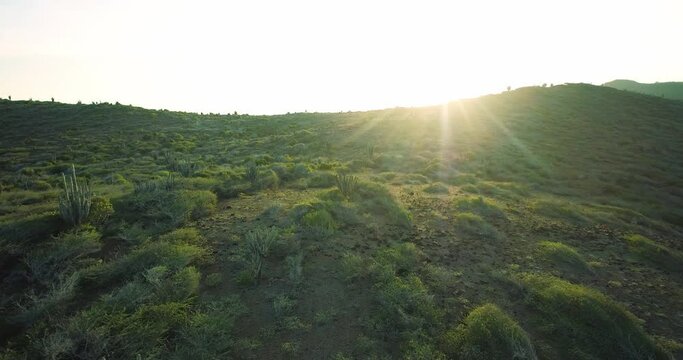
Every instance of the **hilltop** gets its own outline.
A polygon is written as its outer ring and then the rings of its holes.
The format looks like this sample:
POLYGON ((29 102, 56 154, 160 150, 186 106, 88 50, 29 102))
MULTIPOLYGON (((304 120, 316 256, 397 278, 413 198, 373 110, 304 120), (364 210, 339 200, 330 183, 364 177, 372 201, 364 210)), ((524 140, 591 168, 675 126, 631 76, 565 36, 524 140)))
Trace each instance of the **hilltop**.
POLYGON ((424 359, 457 358, 592 359, 665 359, 682 354, 683 324, 683 102, 597 86, 577 85, 528 88, 430 107, 342 113, 303 113, 271 116, 203 115, 110 104, 75 105, 46 102, 0 100, 0 326, 0 358, 185 358, 424 359), (64 181, 75 174, 77 182, 89 184, 95 196, 89 214, 79 226, 60 216, 59 203, 64 181))
POLYGON ((645 83, 640 83, 630 80, 614 80, 602 85, 604 86, 622 90, 630 91, 648 95, 657 96, 670 99, 683 100, 683 82, 665 82, 649 84, 645 83))

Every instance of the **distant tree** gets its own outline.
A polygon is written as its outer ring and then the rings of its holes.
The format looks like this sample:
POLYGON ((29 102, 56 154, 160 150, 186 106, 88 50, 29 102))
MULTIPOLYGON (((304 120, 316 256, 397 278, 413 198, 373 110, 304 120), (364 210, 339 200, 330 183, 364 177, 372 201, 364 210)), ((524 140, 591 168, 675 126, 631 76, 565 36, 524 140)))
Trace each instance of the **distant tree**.
POLYGON ((54 102, 54 97, 51 97, 51 102, 54 102))
POLYGON ((507 90, 508 92, 511 91, 511 86, 507 86, 507 90))
POLYGON ((547 83, 543 83, 542 86, 543 88, 547 87, 547 83))
POLYGON ((11 95, 7 97, 9 98, 8 99, 11 101, 12 99, 11 95))

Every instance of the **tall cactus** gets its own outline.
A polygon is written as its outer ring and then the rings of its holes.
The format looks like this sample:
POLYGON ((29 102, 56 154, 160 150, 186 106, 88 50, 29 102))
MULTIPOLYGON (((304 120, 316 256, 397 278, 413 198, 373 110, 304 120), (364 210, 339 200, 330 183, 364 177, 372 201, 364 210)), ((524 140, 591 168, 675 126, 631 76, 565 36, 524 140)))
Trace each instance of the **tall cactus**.
POLYGON ((59 203, 59 208, 62 219, 73 225, 79 225, 86 221, 89 214, 93 194, 86 182, 79 184, 76 174, 74 165, 72 163, 72 172, 67 176, 63 173, 64 190, 60 196, 59 203))

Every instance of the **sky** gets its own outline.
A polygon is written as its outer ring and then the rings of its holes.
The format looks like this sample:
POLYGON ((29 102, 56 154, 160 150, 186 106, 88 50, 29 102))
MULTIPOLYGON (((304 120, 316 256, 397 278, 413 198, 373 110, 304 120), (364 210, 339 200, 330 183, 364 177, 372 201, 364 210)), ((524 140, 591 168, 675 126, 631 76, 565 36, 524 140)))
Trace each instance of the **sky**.
POLYGON ((117 102, 150 108, 199 112, 269 114, 295 112, 367 110, 401 106, 419 106, 499 92, 511 87, 570 82, 601 84, 614 79, 630 79, 642 82, 683 81, 683 0, 575 0, 567 1, 505 0, 455 1, 350 0, 336 1, 314 0, 147 1, 143 0, 0 0, 0 98, 54 100, 68 103, 117 102))

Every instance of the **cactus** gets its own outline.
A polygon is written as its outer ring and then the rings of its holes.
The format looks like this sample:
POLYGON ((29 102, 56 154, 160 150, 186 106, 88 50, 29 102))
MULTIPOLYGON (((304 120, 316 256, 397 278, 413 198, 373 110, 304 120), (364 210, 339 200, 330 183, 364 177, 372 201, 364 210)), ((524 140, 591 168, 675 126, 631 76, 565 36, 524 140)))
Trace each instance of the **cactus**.
POLYGON ((80 225, 86 220, 89 215, 93 194, 86 182, 79 184, 76 174, 74 165, 73 164, 71 173, 67 176, 63 173, 64 190, 60 196, 59 203, 59 207, 61 218, 73 225, 80 225))
POLYGON ((355 176, 338 173, 336 176, 336 181, 337 187, 343 196, 348 199, 356 192, 358 183, 358 178, 355 176))

